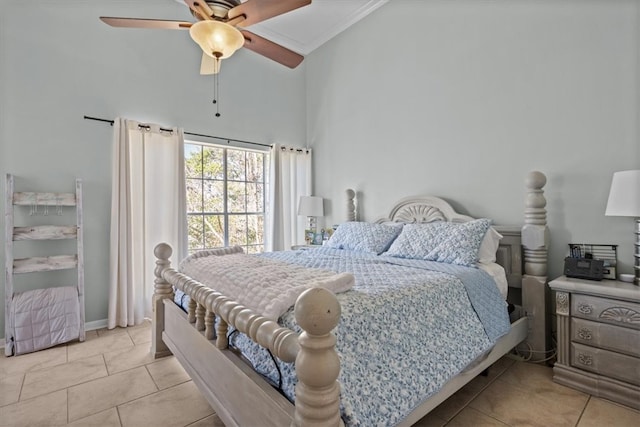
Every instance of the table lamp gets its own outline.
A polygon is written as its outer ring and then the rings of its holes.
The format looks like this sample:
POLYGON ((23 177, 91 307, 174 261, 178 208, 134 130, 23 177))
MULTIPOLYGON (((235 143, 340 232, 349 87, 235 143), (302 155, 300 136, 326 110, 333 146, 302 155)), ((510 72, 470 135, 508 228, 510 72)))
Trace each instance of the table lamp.
POLYGON ((323 201, 322 197, 312 196, 301 196, 299 200, 298 211, 298 216, 307 216, 309 223, 309 228, 308 230, 311 237, 305 235, 307 244, 313 243, 317 230, 317 217, 324 216, 323 201))
POLYGON ((635 222, 634 271, 635 273, 634 284, 640 286, 640 170, 628 170, 614 173, 605 214, 607 216, 618 216, 635 217, 635 222))

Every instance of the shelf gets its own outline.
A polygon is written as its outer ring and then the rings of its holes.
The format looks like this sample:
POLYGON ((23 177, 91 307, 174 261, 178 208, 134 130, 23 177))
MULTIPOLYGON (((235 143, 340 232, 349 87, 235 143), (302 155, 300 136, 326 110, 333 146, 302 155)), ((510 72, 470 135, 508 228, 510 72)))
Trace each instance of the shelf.
POLYGON ((73 193, 58 193, 36 192, 15 192, 13 195, 13 205, 24 206, 76 206, 76 195, 73 193))
POLYGON ((57 226, 43 225, 45 226, 14 227, 13 232, 13 241, 38 240, 53 240, 72 239, 76 239, 78 230, 77 226, 57 226))
MULTIPOLYGON (((84 274, 83 236, 82 179, 75 178, 75 192, 15 192, 15 180, 13 175, 6 173, 4 225, 5 279, 4 293, 5 297, 5 338, 4 355, 11 356, 36 351, 76 339, 85 341, 84 274), (42 278, 31 276, 37 282, 33 285, 45 285, 37 289, 41 294, 30 291, 14 292, 14 275, 28 273, 46 273, 54 271, 74 269, 77 276, 76 289, 77 303, 69 300, 68 286, 64 287, 47 286, 42 278), (37 340, 18 332, 31 325, 34 319, 50 324, 43 327, 50 331, 51 336, 37 340), (49 244, 43 244, 41 249, 46 248, 48 256, 35 256, 39 241, 53 241, 49 244), (14 218, 16 206, 23 206, 18 211, 22 224, 15 226, 14 218), (75 240, 77 250, 67 249, 69 244, 60 240, 75 240), (66 314, 57 318, 50 317, 52 311, 64 310, 66 314), (22 258, 16 260, 14 252, 16 245, 20 250, 22 258), (29 216, 25 216, 25 207, 30 208, 29 216), (75 222, 68 219, 75 212, 75 222), (63 333, 53 328, 62 327, 63 333), (20 241, 29 243, 25 244, 15 243, 20 241), (23 302, 27 308, 23 310, 23 302), (53 255, 61 253, 68 255, 53 255), (20 306, 20 312, 15 311, 20 306)), ((24 285, 18 281, 19 286, 24 285)))
POLYGON ((35 272, 42 272, 76 268, 78 262, 77 255, 60 255, 62 256, 38 257, 25 258, 19 259, 15 259, 13 265, 13 273, 17 274, 35 272))

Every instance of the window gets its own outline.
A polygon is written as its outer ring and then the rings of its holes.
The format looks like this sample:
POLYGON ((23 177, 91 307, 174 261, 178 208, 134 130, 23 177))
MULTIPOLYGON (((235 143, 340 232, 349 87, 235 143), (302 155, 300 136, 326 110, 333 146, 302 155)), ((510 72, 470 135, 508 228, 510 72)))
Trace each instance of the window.
POLYGON ((185 142, 185 167, 189 252, 236 245, 243 247, 246 253, 256 253, 264 251, 265 175, 268 153, 189 142, 185 142))

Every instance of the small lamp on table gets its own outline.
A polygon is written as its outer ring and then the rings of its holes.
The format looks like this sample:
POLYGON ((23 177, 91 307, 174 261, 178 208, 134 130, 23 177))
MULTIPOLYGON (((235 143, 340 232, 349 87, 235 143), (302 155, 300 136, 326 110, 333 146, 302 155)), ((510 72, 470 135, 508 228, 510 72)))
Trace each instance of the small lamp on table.
POLYGON ((317 217, 321 217, 324 216, 323 199, 317 196, 301 196, 299 200, 298 211, 298 216, 307 216, 309 222, 308 225, 309 227, 307 233, 305 233, 305 239, 307 244, 312 244, 316 235, 317 229, 317 217))
POLYGON ((614 172, 605 214, 607 216, 616 216, 635 217, 634 273, 635 272, 634 284, 640 286, 640 170, 629 170, 614 172))

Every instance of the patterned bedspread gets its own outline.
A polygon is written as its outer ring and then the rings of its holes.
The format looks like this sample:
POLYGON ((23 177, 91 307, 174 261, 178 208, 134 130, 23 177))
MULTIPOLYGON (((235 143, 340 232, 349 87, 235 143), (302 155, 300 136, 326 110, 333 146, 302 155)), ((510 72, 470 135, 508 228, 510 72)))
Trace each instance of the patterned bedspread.
MULTIPOLYGON (((425 261, 407 260, 328 248, 267 253, 259 255, 305 266, 355 274, 355 287, 350 291, 336 296, 342 307, 341 322, 335 331, 342 369, 339 378, 341 386, 341 409, 346 426, 380 426, 395 425, 480 355, 489 350, 498 338, 508 332, 510 327, 506 306, 495 284, 489 275, 478 269, 425 261)), ((280 387, 289 400, 293 400, 295 382, 294 365, 273 360, 268 352, 241 334, 232 334, 231 344, 239 348, 259 372, 280 387)), ((278 321, 283 325, 299 331, 291 308, 278 321)))

